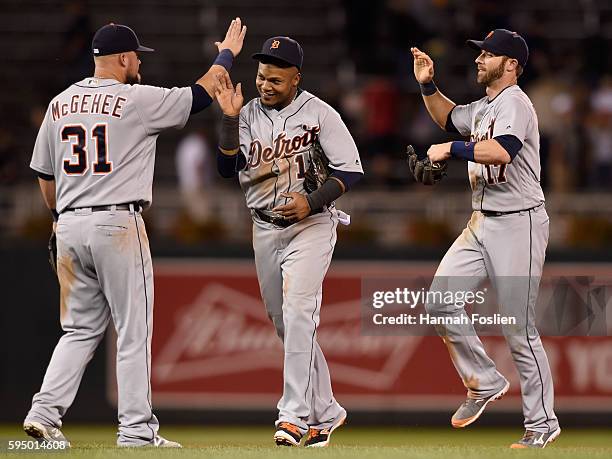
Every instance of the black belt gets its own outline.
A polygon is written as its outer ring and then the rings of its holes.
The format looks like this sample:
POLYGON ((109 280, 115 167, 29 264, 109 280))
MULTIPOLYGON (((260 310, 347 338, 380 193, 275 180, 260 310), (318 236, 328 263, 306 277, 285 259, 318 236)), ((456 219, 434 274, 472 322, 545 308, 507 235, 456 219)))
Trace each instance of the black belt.
MULTIPOLYGON (((82 209, 91 209, 92 212, 111 211, 113 206, 111 205, 105 205, 101 206, 90 206, 75 208, 67 208, 62 212, 73 212, 82 209)), ((142 209, 141 205, 136 202, 132 202, 134 203, 130 203, 120 204, 114 205, 115 210, 129 210, 132 205, 135 212, 140 212, 142 209)))
POLYGON ((501 211, 490 211, 482 210, 480 211, 484 216, 489 217, 498 217, 500 216, 512 214, 524 212, 528 212, 537 208, 538 208, 544 204, 542 203, 533 207, 526 209, 511 211, 499 212, 501 211))
POLYGON ((269 223, 279 227, 286 228, 297 222, 295 222, 287 219, 282 216, 278 215, 271 215, 262 211, 258 209, 253 209, 254 213, 257 215, 259 219, 267 223, 269 223))
MULTIPOLYGON (((297 221, 289 220, 278 214, 272 215, 263 211, 259 209, 251 209, 257 215, 259 219, 263 221, 283 228, 286 228, 298 222, 297 221)), ((311 212, 310 215, 317 214, 323 212, 323 209, 318 209, 311 212)), ((271 212, 270 210, 266 212, 271 212)))

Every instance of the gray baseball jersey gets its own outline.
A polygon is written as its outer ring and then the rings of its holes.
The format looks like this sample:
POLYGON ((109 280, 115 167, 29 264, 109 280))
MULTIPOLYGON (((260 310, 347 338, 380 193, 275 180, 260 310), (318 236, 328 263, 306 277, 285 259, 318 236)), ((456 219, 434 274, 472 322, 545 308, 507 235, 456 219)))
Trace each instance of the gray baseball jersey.
POLYGON ((338 113, 329 105, 307 91, 300 91, 290 105, 279 111, 264 106, 257 97, 242 108, 240 116, 240 147, 247 160, 244 170, 239 173, 240 183, 245 193, 248 208, 269 209, 286 202, 279 195, 283 192, 304 192, 303 182, 305 170, 309 167, 309 157, 306 153, 313 142, 318 139, 333 169, 351 172, 363 172, 357 148, 353 139, 338 113))
MULTIPOLYGON (((431 286, 432 291, 473 291, 488 277, 495 287, 501 315, 517 318, 518 326, 504 328, 504 334, 519 373, 522 398, 525 428, 533 431, 553 433, 559 425, 554 409, 554 392, 551 371, 543 345, 534 324, 536 302, 549 234, 549 219, 543 204, 544 198, 540 185, 539 140, 537 117, 529 99, 516 84, 505 89, 491 101, 486 97, 467 105, 456 106, 451 115, 453 123, 461 134, 470 136, 472 141, 480 141, 506 134, 515 135, 524 145, 511 163, 503 166, 488 166, 470 162, 468 168, 473 194, 473 214, 467 226, 442 259, 431 286), (512 213, 491 216, 480 210, 512 213)), ((455 316, 458 325, 438 326, 437 330, 449 349, 451 358, 467 390, 469 398, 482 399, 493 397, 502 391, 508 382, 488 356, 463 308, 433 302, 425 306, 432 315, 455 316)), ((460 408, 452 419, 456 423, 472 422, 460 408)))
POLYGON ((165 128, 182 127, 190 115, 193 93, 189 87, 168 89, 141 85, 127 85, 111 79, 87 78, 71 86, 51 101, 37 138, 31 163, 31 168, 55 178, 57 206, 60 215, 57 224, 57 272, 60 285, 60 320, 64 333, 56 346, 40 390, 34 397, 26 421, 59 428, 65 413, 74 400, 86 366, 103 336, 111 319, 117 332, 117 371, 119 432, 116 443, 121 446, 139 446, 153 443, 160 425, 152 410, 150 375, 153 308, 153 268, 144 222, 135 201, 150 205, 157 135, 165 128))
POLYGON ((468 170, 472 192, 472 205, 474 210, 503 211, 512 211, 532 208, 545 201, 540 184, 540 170, 539 137, 537 117, 531 101, 517 84, 505 89, 490 102, 486 96, 479 100, 466 105, 458 105, 452 111, 451 120, 461 135, 470 136, 471 141, 481 141, 508 134, 515 136, 524 145, 510 164, 498 166, 486 165, 468 162, 468 170))
POLYGON ((127 85, 111 79, 99 79, 91 77, 72 85, 53 99, 49 105, 35 145, 31 163, 31 169, 56 177, 57 212, 69 208, 106 205, 142 201, 147 206, 151 204, 156 141, 159 133, 166 128, 184 126, 189 116, 192 102, 192 92, 190 87, 168 89, 144 85, 127 85))
MULTIPOLYGON (((281 228, 265 222, 253 214, 253 243, 257 273, 262 297, 268 314, 285 346, 283 395, 278 403, 279 416, 276 424, 288 422, 298 427, 303 435, 311 428, 323 429, 338 425, 346 416, 346 412, 333 396, 329 371, 324 355, 316 340, 322 297, 322 283, 330 263, 335 245, 338 216, 333 205, 322 212, 308 217, 286 228, 281 228)), ((252 209, 268 210, 288 201, 279 195, 283 192, 305 193, 303 184, 304 174, 309 165, 308 148, 318 139, 333 169, 351 172, 363 172, 356 145, 338 113, 326 103, 306 91, 299 91, 294 100, 281 110, 266 107, 256 98, 242 108, 240 116, 240 149, 246 160, 246 166, 239 173, 239 180, 245 194, 247 206, 252 209)))

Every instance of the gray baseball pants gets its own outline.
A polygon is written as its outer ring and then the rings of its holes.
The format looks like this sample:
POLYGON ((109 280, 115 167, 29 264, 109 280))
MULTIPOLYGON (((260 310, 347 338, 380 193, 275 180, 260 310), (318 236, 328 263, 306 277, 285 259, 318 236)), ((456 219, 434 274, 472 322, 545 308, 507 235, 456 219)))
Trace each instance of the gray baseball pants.
MULTIPOLYGON (((558 427, 558 421, 554 411, 554 393, 552 376, 546 354, 534 323, 536 303, 549 233, 549 218, 543 205, 533 210, 499 216, 488 217, 479 212, 474 212, 467 226, 453 244, 440 263, 431 287, 431 291, 474 291, 487 276, 494 284, 501 315, 518 317, 518 326, 503 326, 503 332, 520 377, 525 429, 541 432, 554 432, 558 427)), ((440 326, 435 327, 447 345, 453 363, 471 398, 481 398, 489 396, 501 390, 506 381, 487 354, 471 323, 440 326)), ((432 302, 426 305, 427 311, 434 315, 467 315, 464 308, 432 302)))
POLYGON ((25 421, 36 421, 48 426, 61 427, 62 418, 73 402, 85 370, 104 334, 111 318, 117 333, 117 358, 118 412, 119 428, 117 444, 121 446, 137 446, 149 443, 157 433, 159 427, 158 420, 152 412, 150 376, 151 364, 151 342, 153 326, 153 279, 152 262, 145 227, 140 213, 125 210, 94 212, 86 208, 61 214, 57 225, 58 271, 60 286, 60 321, 64 332, 53 353, 40 390, 33 398, 33 403, 25 421))
POLYGON ((282 422, 288 422, 298 426, 303 435, 307 432, 309 427, 320 429, 330 427, 345 411, 334 398, 328 366, 317 340, 317 330, 321 308, 323 280, 330 264, 336 240, 337 217, 335 212, 326 211, 309 217, 287 228, 282 229, 254 218, 253 235, 256 268, 262 297, 269 317, 273 323, 284 347, 284 379, 283 394, 278 404, 279 415, 276 425, 282 422))

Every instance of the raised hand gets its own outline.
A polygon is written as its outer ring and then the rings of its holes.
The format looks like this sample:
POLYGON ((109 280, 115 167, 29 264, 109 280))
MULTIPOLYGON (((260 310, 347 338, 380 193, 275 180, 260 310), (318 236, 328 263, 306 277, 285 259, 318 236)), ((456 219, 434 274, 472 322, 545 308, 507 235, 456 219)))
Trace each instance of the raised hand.
POLYGON ((434 76, 434 64, 432 59, 425 53, 421 51, 416 47, 412 47, 411 50, 414 60, 414 74, 416 79, 418 83, 423 84, 431 82, 434 76))
POLYGON ((216 75, 217 79, 215 87, 215 97, 223 113, 228 116, 238 116, 244 102, 244 100, 241 89, 241 83, 237 83, 235 89, 229 76, 227 73, 220 73, 216 75))
POLYGON ((225 49, 229 49, 235 57, 239 54, 242 49, 244 38, 248 27, 242 25, 240 17, 236 17, 230 24, 226 33, 224 40, 221 42, 215 42, 215 44, 218 48, 219 52, 225 49))

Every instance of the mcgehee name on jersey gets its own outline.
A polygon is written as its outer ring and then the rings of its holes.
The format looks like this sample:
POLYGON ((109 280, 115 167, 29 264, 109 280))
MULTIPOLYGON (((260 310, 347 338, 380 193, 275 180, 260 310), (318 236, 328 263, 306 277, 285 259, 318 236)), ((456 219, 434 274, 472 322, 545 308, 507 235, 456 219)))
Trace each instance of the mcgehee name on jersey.
POLYGON ((103 93, 93 94, 77 94, 72 95, 69 103, 64 103, 60 104, 59 100, 55 101, 51 106, 51 110, 52 118, 54 122, 70 114, 93 114, 110 116, 121 119, 123 107, 128 100, 124 97, 117 96, 114 94, 103 93))

